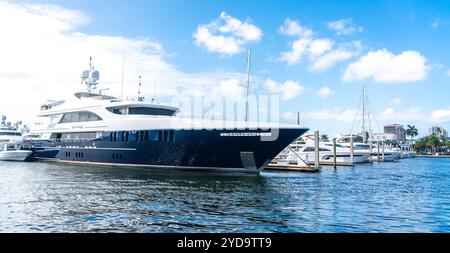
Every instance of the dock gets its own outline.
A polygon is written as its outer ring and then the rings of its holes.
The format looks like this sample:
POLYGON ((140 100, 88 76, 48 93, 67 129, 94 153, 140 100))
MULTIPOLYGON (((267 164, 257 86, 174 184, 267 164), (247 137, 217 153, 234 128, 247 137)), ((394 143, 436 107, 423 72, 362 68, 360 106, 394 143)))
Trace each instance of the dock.
POLYGON ((425 158, 450 158, 450 155, 416 155, 416 157, 425 158))
MULTIPOLYGON (((322 166, 333 166, 331 167, 338 166, 355 166, 355 164, 350 162, 337 162, 335 163, 331 161, 330 162, 326 161, 319 161, 319 165, 322 166)), ((316 163, 314 162, 308 162, 308 165, 313 165, 316 163)))
POLYGON ((296 164, 284 164, 270 163, 266 166, 265 170, 274 171, 287 171, 304 172, 311 173, 320 172, 321 167, 305 166, 300 165, 296 164))

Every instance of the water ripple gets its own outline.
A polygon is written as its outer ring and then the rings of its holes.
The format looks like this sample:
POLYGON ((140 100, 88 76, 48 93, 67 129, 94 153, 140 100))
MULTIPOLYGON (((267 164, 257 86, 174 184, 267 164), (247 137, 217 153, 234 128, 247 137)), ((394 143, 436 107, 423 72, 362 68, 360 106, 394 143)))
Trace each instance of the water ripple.
POLYGON ((128 169, 67 166, 43 163, 16 163, 0 162, 0 232, 7 232, 450 232, 450 159, 421 159, 417 158, 391 163, 364 164, 355 168, 324 168, 320 174, 281 173, 265 172, 258 176, 246 176, 152 171, 128 169))

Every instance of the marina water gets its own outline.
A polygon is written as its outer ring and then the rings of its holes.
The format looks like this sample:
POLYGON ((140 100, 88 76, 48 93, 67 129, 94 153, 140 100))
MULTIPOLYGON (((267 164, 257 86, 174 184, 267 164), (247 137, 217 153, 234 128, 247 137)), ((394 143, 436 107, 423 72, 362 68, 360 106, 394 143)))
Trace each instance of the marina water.
POLYGON ((323 168, 322 172, 313 174, 274 172, 265 171, 260 175, 243 176, 239 175, 207 174, 196 172, 170 172, 123 168, 104 168, 42 163, 22 163, 0 162, 0 232, 450 232, 450 159, 415 158, 388 163, 368 163, 355 167, 323 168))

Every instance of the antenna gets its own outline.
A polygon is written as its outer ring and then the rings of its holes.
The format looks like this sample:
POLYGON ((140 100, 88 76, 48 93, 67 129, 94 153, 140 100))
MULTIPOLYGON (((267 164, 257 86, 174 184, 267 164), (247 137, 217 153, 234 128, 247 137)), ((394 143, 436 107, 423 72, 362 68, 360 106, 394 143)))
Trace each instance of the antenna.
POLYGON ((138 94, 138 101, 144 101, 144 97, 141 97, 141 75, 139 75, 139 79, 138 94))
POLYGON ((97 88, 96 86, 100 77, 99 75, 99 71, 95 70, 94 71, 94 66, 92 61, 92 57, 91 55, 89 62, 89 69, 82 72, 81 78, 83 85, 85 83, 87 92, 91 92, 91 91, 96 89, 97 88))
POLYGON ((151 103, 154 103, 156 96, 156 74, 157 73, 153 72, 153 87, 154 85, 153 89, 154 87, 153 97, 151 101, 151 103))
POLYGON ((249 87, 250 85, 250 71, 251 53, 251 49, 248 49, 247 66, 247 82, 246 99, 246 115, 245 120, 248 121, 248 115, 249 113, 248 108, 249 110, 248 105, 249 87))
POLYGON ((366 143, 366 139, 365 126, 365 114, 366 98, 365 91, 366 87, 364 87, 362 92, 363 99, 362 116, 363 116, 362 119, 362 129, 363 139, 363 143, 366 143))
POLYGON ((124 76, 125 60, 125 52, 123 52, 123 60, 122 73, 121 88, 121 100, 123 101, 124 84, 124 76))

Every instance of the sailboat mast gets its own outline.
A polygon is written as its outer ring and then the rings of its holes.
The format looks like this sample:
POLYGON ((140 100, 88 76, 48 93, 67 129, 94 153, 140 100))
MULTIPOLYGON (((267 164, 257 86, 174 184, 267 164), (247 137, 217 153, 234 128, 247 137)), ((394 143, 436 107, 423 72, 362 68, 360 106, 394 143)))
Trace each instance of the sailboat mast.
POLYGON ((362 93, 363 99, 363 106, 362 111, 363 109, 362 114, 363 118, 362 119, 362 131, 363 143, 366 143, 366 136, 365 119, 365 109, 366 103, 365 86, 363 89, 363 95, 362 93))
POLYGON ((250 69, 251 53, 251 49, 248 49, 247 66, 247 81, 246 98, 246 115, 245 120, 248 121, 248 115, 249 113, 248 108, 249 110, 248 105, 249 87, 250 85, 250 69))
POLYGON ((371 124, 370 111, 368 98, 367 96, 367 92, 365 92, 365 99, 367 106, 367 110, 366 108, 367 113, 368 125, 369 129, 368 127, 368 134, 369 140, 367 141, 371 140, 372 133, 371 124))
POLYGON ((122 61, 123 59, 122 68, 122 72, 121 87, 121 95, 120 100, 123 101, 124 89, 124 80, 125 64, 125 52, 123 52, 123 57, 122 61))

